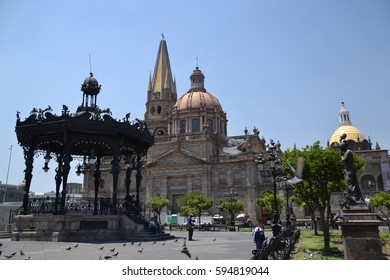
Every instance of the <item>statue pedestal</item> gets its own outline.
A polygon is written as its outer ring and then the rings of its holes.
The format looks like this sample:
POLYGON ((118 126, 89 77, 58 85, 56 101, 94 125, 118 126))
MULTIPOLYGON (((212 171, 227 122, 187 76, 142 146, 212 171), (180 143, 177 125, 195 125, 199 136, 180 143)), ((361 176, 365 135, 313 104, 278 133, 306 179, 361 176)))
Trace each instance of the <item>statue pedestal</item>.
POLYGON ((383 223, 377 219, 377 215, 368 208, 366 204, 357 204, 355 205, 347 206, 348 209, 341 210, 343 220, 336 223, 341 226, 343 238, 344 250, 344 258, 347 260, 383 260, 384 258, 380 241, 378 226, 383 223))

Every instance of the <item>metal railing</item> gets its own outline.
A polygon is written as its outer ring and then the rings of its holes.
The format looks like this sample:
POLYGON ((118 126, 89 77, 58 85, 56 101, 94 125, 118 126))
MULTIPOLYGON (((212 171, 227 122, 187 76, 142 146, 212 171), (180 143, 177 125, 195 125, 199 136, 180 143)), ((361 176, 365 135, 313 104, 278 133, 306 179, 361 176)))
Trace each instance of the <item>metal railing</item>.
POLYGON ((257 260, 289 260, 290 256, 295 244, 298 240, 300 236, 300 231, 295 225, 291 224, 286 228, 281 231, 277 236, 269 239, 267 238, 264 242, 261 250, 254 250, 252 259, 257 260))

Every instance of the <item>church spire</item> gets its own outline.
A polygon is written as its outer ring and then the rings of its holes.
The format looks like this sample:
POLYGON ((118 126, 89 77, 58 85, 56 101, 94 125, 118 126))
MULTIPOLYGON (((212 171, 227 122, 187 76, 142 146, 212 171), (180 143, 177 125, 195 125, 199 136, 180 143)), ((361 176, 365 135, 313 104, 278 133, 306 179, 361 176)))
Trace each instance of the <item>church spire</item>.
POLYGON ((145 119, 150 130, 153 131, 154 135, 164 135, 168 133, 168 118, 172 111, 172 109, 177 100, 176 82, 172 74, 166 40, 163 33, 159 46, 153 74, 149 74, 145 119))
POLYGON ((164 35, 162 33, 162 39, 160 43, 157 55, 152 81, 152 87, 151 89, 153 93, 158 93, 162 94, 164 89, 168 89, 172 91, 174 90, 174 86, 172 73, 169 58, 167 46, 164 35))

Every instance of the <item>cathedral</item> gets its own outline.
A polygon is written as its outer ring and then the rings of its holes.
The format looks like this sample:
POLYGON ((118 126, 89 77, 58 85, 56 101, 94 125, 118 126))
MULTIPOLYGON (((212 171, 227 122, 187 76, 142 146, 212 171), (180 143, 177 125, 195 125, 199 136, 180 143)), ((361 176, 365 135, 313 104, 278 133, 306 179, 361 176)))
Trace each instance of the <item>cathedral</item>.
POLYGON ((158 194, 168 198, 172 202, 167 211, 168 214, 179 214, 177 199, 186 192, 199 191, 207 198, 214 202, 214 206, 209 211, 209 215, 219 214, 219 202, 225 200, 225 196, 231 189, 238 194, 237 198, 245 202, 245 214, 248 214, 251 220, 265 219, 256 203, 256 197, 265 191, 272 191, 272 182, 260 176, 255 161, 259 154, 265 151, 265 138, 260 138, 258 129, 254 128, 252 134, 245 128, 243 135, 233 136, 228 136, 227 125, 227 115, 217 97, 206 90, 205 76, 198 66, 191 72, 188 91, 179 97, 176 88, 176 83, 172 75, 166 41, 163 38, 160 42, 153 74, 149 79, 146 106, 145 120, 149 128, 154 134, 155 144, 149 149, 145 169, 145 195, 146 199, 158 194))
MULTIPOLYGON (((154 135, 154 145, 149 148, 147 155, 142 163, 142 180, 140 190, 140 200, 144 203, 153 196, 160 195, 168 198, 171 202, 167 209, 163 209, 163 216, 167 215, 178 214, 180 210, 177 204, 177 199, 182 195, 188 192, 197 191, 201 192, 205 198, 213 201, 213 207, 205 214, 210 216, 223 214, 219 206, 220 202, 226 199, 226 195, 231 191, 237 194, 237 199, 244 201, 245 205, 244 213, 235 213, 248 215, 250 220, 254 222, 260 219, 267 220, 269 213, 261 213, 261 209, 256 204, 256 198, 264 191, 273 191, 272 178, 263 178, 258 171, 255 160, 266 148, 266 142, 264 138, 260 138, 258 128, 253 128, 252 132, 245 128, 242 135, 234 136, 228 136, 227 127, 227 115, 217 97, 206 90, 205 86, 205 74, 196 66, 189 78, 189 90, 178 98, 176 83, 172 73, 166 41, 163 37, 160 42, 153 74, 149 78, 146 99, 146 110, 144 118, 148 128, 154 135)), ((101 178, 99 190, 99 198, 110 199, 112 184, 110 159, 103 159, 101 166, 101 178)), ((93 198, 93 172, 85 172, 82 192, 84 198, 93 198)), ((125 186, 126 167, 122 166, 119 175, 118 198, 123 198, 125 194, 125 186)), ((134 194, 136 178, 134 171, 131 177, 130 191, 134 194)))

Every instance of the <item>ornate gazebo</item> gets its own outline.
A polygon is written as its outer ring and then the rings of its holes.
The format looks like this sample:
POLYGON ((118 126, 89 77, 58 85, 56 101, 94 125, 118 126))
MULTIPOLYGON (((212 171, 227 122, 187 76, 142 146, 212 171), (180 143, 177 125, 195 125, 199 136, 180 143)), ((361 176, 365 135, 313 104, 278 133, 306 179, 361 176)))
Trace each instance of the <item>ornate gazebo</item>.
POLYGON ((82 103, 74 114, 64 104, 60 115, 53 114, 50 106, 45 109, 33 109, 23 122, 20 118, 20 112, 17 112, 16 131, 17 139, 24 152, 25 164, 25 188, 22 215, 29 215, 29 195, 30 187, 33 176, 33 164, 36 157, 43 156, 45 160, 44 170, 48 171, 50 159, 54 159, 56 163, 55 176, 56 194, 53 215, 65 215, 66 211, 65 205, 66 201, 67 185, 68 176, 71 168, 70 164, 75 158, 83 162, 76 167, 77 174, 87 168, 93 168, 94 184, 95 189, 93 214, 97 215, 99 185, 100 181, 100 164, 103 157, 111 159, 112 186, 112 202, 113 208, 110 213, 116 214, 117 194, 118 177, 122 163, 127 168, 126 175, 126 194, 129 195, 129 190, 131 170, 136 170, 136 186, 137 190, 136 205, 139 211, 139 190, 142 178, 141 171, 142 166, 141 159, 146 154, 149 147, 153 144, 154 140, 145 123, 137 119, 131 123, 129 113, 121 120, 112 119, 110 109, 101 110, 96 103, 101 87, 91 72, 90 76, 86 78, 81 87, 83 94, 82 103))

